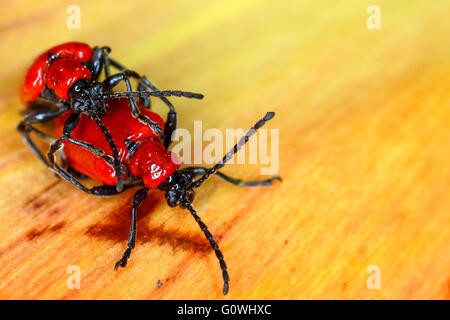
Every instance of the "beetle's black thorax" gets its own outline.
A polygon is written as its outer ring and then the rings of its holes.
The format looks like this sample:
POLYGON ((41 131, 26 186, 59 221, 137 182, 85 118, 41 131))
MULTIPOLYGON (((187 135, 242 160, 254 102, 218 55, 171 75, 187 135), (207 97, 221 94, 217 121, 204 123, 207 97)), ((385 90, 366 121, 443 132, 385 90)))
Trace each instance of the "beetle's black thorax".
POLYGON ((71 109, 76 113, 83 113, 89 116, 96 116, 100 118, 104 116, 107 112, 107 106, 103 99, 98 98, 103 94, 105 90, 103 83, 94 81, 90 81, 86 79, 80 79, 70 87, 68 94, 71 102, 71 109))

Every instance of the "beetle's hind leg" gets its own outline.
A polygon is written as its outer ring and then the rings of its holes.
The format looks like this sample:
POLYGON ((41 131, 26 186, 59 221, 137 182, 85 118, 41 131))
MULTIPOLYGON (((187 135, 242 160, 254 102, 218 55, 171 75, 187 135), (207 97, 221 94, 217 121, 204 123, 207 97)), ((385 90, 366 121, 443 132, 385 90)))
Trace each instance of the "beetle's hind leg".
POLYGON ((132 212, 131 225, 129 237, 127 245, 128 247, 124 252, 120 260, 116 262, 114 269, 116 270, 120 267, 125 267, 129 258, 130 258, 131 252, 135 247, 136 238, 137 220, 137 210, 143 201, 147 198, 148 190, 145 186, 144 188, 138 190, 135 194, 132 201, 132 212))
POLYGON ((92 80, 97 81, 99 80, 102 71, 103 69, 105 78, 110 77, 110 67, 109 62, 108 55, 111 51, 110 47, 105 46, 103 47, 93 47, 93 56, 91 60, 85 63, 86 66, 89 70, 91 74, 92 80))
MULTIPOLYGON (((281 181, 281 177, 277 176, 274 176, 267 179, 257 180, 253 180, 245 181, 237 178, 233 178, 218 171, 215 174, 227 182, 239 187, 243 187, 264 186, 272 186, 275 180, 281 181)), ((202 175, 208 171, 208 168, 204 167, 188 167, 181 170, 190 172, 194 174, 194 178, 198 176, 202 175)))
MULTIPOLYGON (((80 114, 71 114, 67 120, 63 130, 63 135, 51 144, 47 155, 49 163, 49 167, 53 170, 60 176, 78 188, 90 194, 96 194, 96 188, 89 188, 80 183, 75 175, 65 170, 56 163, 55 153, 63 147, 63 142, 67 141, 83 148, 91 152, 95 155, 102 158, 115 169, 117 176, 121 175, 124 171, 120 162, 116 165, 114 158, 106 154, 105 151, 85 142, 71 138, 70 135, 78 123, 80 114), (117 166, 119 166, 121 170, 116 170, 117 166)), ((116 187, 117 191, 120 192, 124 189, 123 186, 119 189, 117 184, 116 187)), ((122 183, 121 177, 116 179, 122 183)), ((114 153, 114 149, 112 148, 114 153)))
POLYGON ((37 129, 31 125, 27 124, 26 125, 24 121, 21 121, 17 127, 18 131, 21 132, 23 138, 28 146, 39 159, 43 162, 45 166, 49 167, 50 165, 47 159, 44 155, 39 149, 36 145, 33 139, 31 138, 30 133, 33 132, 45 140, 50 141, 46 139, 54 139, 41 131, 37 129))
MULTIPOLYGON (((141 97, 140 100, 147 109, 151 109, 151 102, 150 97, 141 97)), ((138 84, 138 91, 145 91, 147 90, 145 86, 140 82, 138 84)))
MULTIPOLYGON (((129 78, 139 76, 134 71, 126 70, 121 73, 115 74, 105 79, 103 83, 108 90, 110 90, 114 87, 120 83, 118 82, 124 81, 126 85, 127 92, 133 92, 132 87, 129 78)), ((147 124, 152 130, 156 135, 162 134, 162 128, 157 123, 141 113, 139 108, 133 98, 129 95, 128 99, 133 117, 136 118, 143 123, 147 124)))
MULTIPOLYGON (((175 130, 177 126, 177 115, 174 106, 166 97, 162 96, 160 98, 169 109, 169 110, 165 124, 165 127, 163 137, 163 144, 167 150, 172 141, 172 134, 175 130)), ((146 88, 152 91, 159 91, 159 89, 145 76, 140 75, 135 72, 131 72, 130 76, 138 81, 138 91, 145 91, 146 88)), ((128 71, 129 70, 116 61, 108 57, 109 64, 115 68, 122 72, 128 71)), ((147 107, 150 107, 150 100, 147 96, 144 101, 144 105, 147 107)))
POLYGON ((130 188, 141 185, 141 183, 131 184, 124 185, 122 190, 118 191, 115 185, 105 185, 95 186, 90 189, 77 180, 87 177, 77 172, 74 173, 69 167, 67 171, 63 170, 59 165, 56 164, 50 167, 58 176, 64 179, 79 189, 89 194, 97 196, 106 196, 115 195, 121 193, 130 188))
POLYGON ((84 174, 78 171, 71 167, 67 167, 67 171, 70 175, 79 180, 83 179, 87 179, 89 177, 84 174))
POLYGON ((49 122, 69 109, 69 106, 66 104, 54 104, 60 107, 56 109, 47 107, 47 105, 52 105, 52 101, 39 98, 39 100, 46 104, 46 106, 36 105, 34 110, 27 109, 28 114, 24 118, 18 125, 17 129, 21 134, 26 143, 36 156, 48 167, 50 166, 48 161, 44 154, 40 151, 35 142, 32 138, 30 134, 33 133, 45 141, 50 144, 54 142, 55 139, 35 127, 34 124, 44 124, 49 122))

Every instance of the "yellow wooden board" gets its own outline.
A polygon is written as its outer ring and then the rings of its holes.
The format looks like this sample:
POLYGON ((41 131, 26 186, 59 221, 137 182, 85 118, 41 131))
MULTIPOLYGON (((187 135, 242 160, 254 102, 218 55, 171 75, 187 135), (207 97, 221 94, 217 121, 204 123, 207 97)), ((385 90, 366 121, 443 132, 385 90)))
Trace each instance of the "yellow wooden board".
MULTIPOLYGON (((139 214, 137 246, 127 268, 114 273, 113 265, 125 249, 130 220, 131 190, 117 197, 103 198, 87 195, 50 173, 23 143, 16 129, 21 107, 18 92, 25 70, 35 56, 55 44, 75 40, 113 48, 112 57, 152 79, 160 88, 192 90, 206 94, 204 101, 174 100, 180 117, 178 125, 192 131, 194 120, 203 120, 203 129, 247 128, 267 111, 276 111, 276 116, 266 128, 279 130, 279 173, 285 180, 271 188, 239 189, 213 177, 198 191, 194 206, 217 239, 227 261, 231 279, 229 299, 448 299, 450 295, 450 41, 450 1, 199 1, 3 1, 0 22, 0 118, 0 298, 11 299, 222 299, 222 282, 217 260, 192 217, 185 210, 168 208, 161 192, 153 192, 139 214), (381 11, 381 29, 369 29, 367 7, 376 4, 381 11), (80 7, 80 29, 68 29, 69 5, 80 7), (371 266, 378 268, 381 288, 375 289, 367 285, 371 266), (79 289, 70 286, 71 266, 78 266, 82 276, 79 289)), ((228 165, 223 172, 250 180, 259 175, 259 165, 228 165)))

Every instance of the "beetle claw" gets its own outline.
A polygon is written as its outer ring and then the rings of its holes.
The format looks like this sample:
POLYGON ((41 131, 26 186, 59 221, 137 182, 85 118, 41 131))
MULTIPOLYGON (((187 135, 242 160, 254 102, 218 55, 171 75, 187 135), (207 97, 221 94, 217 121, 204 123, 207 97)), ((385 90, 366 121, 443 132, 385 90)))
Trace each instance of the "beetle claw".
POLYGON ((125 268, 127 263, 127 259, 122 258, 121 260, 120 258, 120 260, 116 262, 114 269, 115 270, 116 270, 120 267, 121 267, 125 268))
POLYGON ((127 248, 123 254, 121 259, 120 260, 116 262, 114 269, 116 270, 120 267, 121 267, 125 268, 127 264, 128 259, 130 258, 131 252, 131 248, 127 248))

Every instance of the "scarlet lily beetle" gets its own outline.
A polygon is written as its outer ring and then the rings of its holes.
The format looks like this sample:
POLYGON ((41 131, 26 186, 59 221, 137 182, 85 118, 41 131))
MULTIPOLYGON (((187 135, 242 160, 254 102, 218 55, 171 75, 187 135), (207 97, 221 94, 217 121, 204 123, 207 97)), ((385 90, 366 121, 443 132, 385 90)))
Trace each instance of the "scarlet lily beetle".
MULTIPOLYGON (((274 112, 269 112, 251 128, 227 154, 214 166, 210 168, 200 167, 187 167, 180 170, 176 155, 166 149, 160 137, 156 135, 146 126, 131 116, 126 110, 129 102, 125 99, 114 100, 109 99, 104 102, 108 104, 109 110, 102 119, 102 124, 110 128, 112 137, 116 143, 120 156, 124 185, 124 190, 133 187, 141 187, 133 196, 131 226, 127 248, 120 259, 115 265, 115 269, 126 266, 132 250, 135 248, 137 223, 137 208, 146 198, 150 190, 158 189, 164 192, 167 203, 170 207, 179 207, 188 209, 209 242, 219 261, 224 282, 223 293, 227 294, 229 286, 229 276, 224 258, 215 240, 192 206, 194 195, 194 190, 213 174, 236 186, 270 186, 274 180, 282 180, 277 175, 266 180, 251 181, 244 181, 230 177, 218 171, 232 158, 257 130, 274 116, 274 112)), ((115 170, 102 159, 72 140, 67 140, 63 147, 66 165, 76 172, 80 173, 103 183, 103 185, 88 188, 68 175, 60 166, 56 166, 56 172, 74 185, 87 193, 99 196, 115 195, 119 193, 115 187, 115 170)), ((99 127, 94 125, 94 120, 82 115, 78 125, 71 133, 71 137, 77 141, 83 141, 103 150, 105 154, 111 156, 111 148, 99 127)), ((71 117, 71 110, 54 120, 54 136, 64 135, 66 120, 71 117)), ((164 128, 165 124, 159 115, 148 110, 138 103, 141 112, 164 128)), ((49 151, 48 157, 52 158, 56 149, 49 151)))
MULTIPOLYGON (((121 169, 117 147, 107 127, 101 125, 101 119, 107 112, 107 106, 103 101, 107 99, 127 97, 132 116, 150 127, 156 135, 164 134, 166 148, 176 124, 177 117, 173 105, 164 97, 173 96, 202 99, 203 95, 195 93, 176 90, 159 91, 145 76, 140 76, 137 72, 129 70, 108 56, 111 50, 109 47, 96 47, 92 48, 86 44, 78 42, 68 42, 54 47, 41 54, 30 67, 25 77, 21 90, 21 100, 32 109, 18 127, 30 147, 47 166, 53 167, 54 163, 47 161, 28 134, 34 132, 41 135, 32 124, 48 122, 69 110, 73 112, 71 117, 67 118, 66 128, 71 131, 77 126, 81 114, 85 114, 94 120, 93 125, 97 125, 101 129, 109 144, 112 151, 112 165, 118 174, 116 187, 119 192, 123 189, 123 183, 121 179, 121 169), (135 96, 141 98, 146 106, 150 107, 149 97, 160 97, 165 102, 169 109, 168 118, 169 122, 164 132, 159 124, 141 113, 134 100, 135 96), (127 92, 112 92, 113 88, 118 85, 122 81, 126 82, 127 92), (133 92, 131 87, 130 78, 138 80, 138 91, 133 92), (117 74, 110 75, 110 66, 120 70, 117 74), (105 78, 101 83, 99 79, 103 69, 105 78)), ((98 151, 85 143, 84 147, 94 153, 98 151)), ((54 144, 58 144, 62 141, 58 139, 54 144)))

